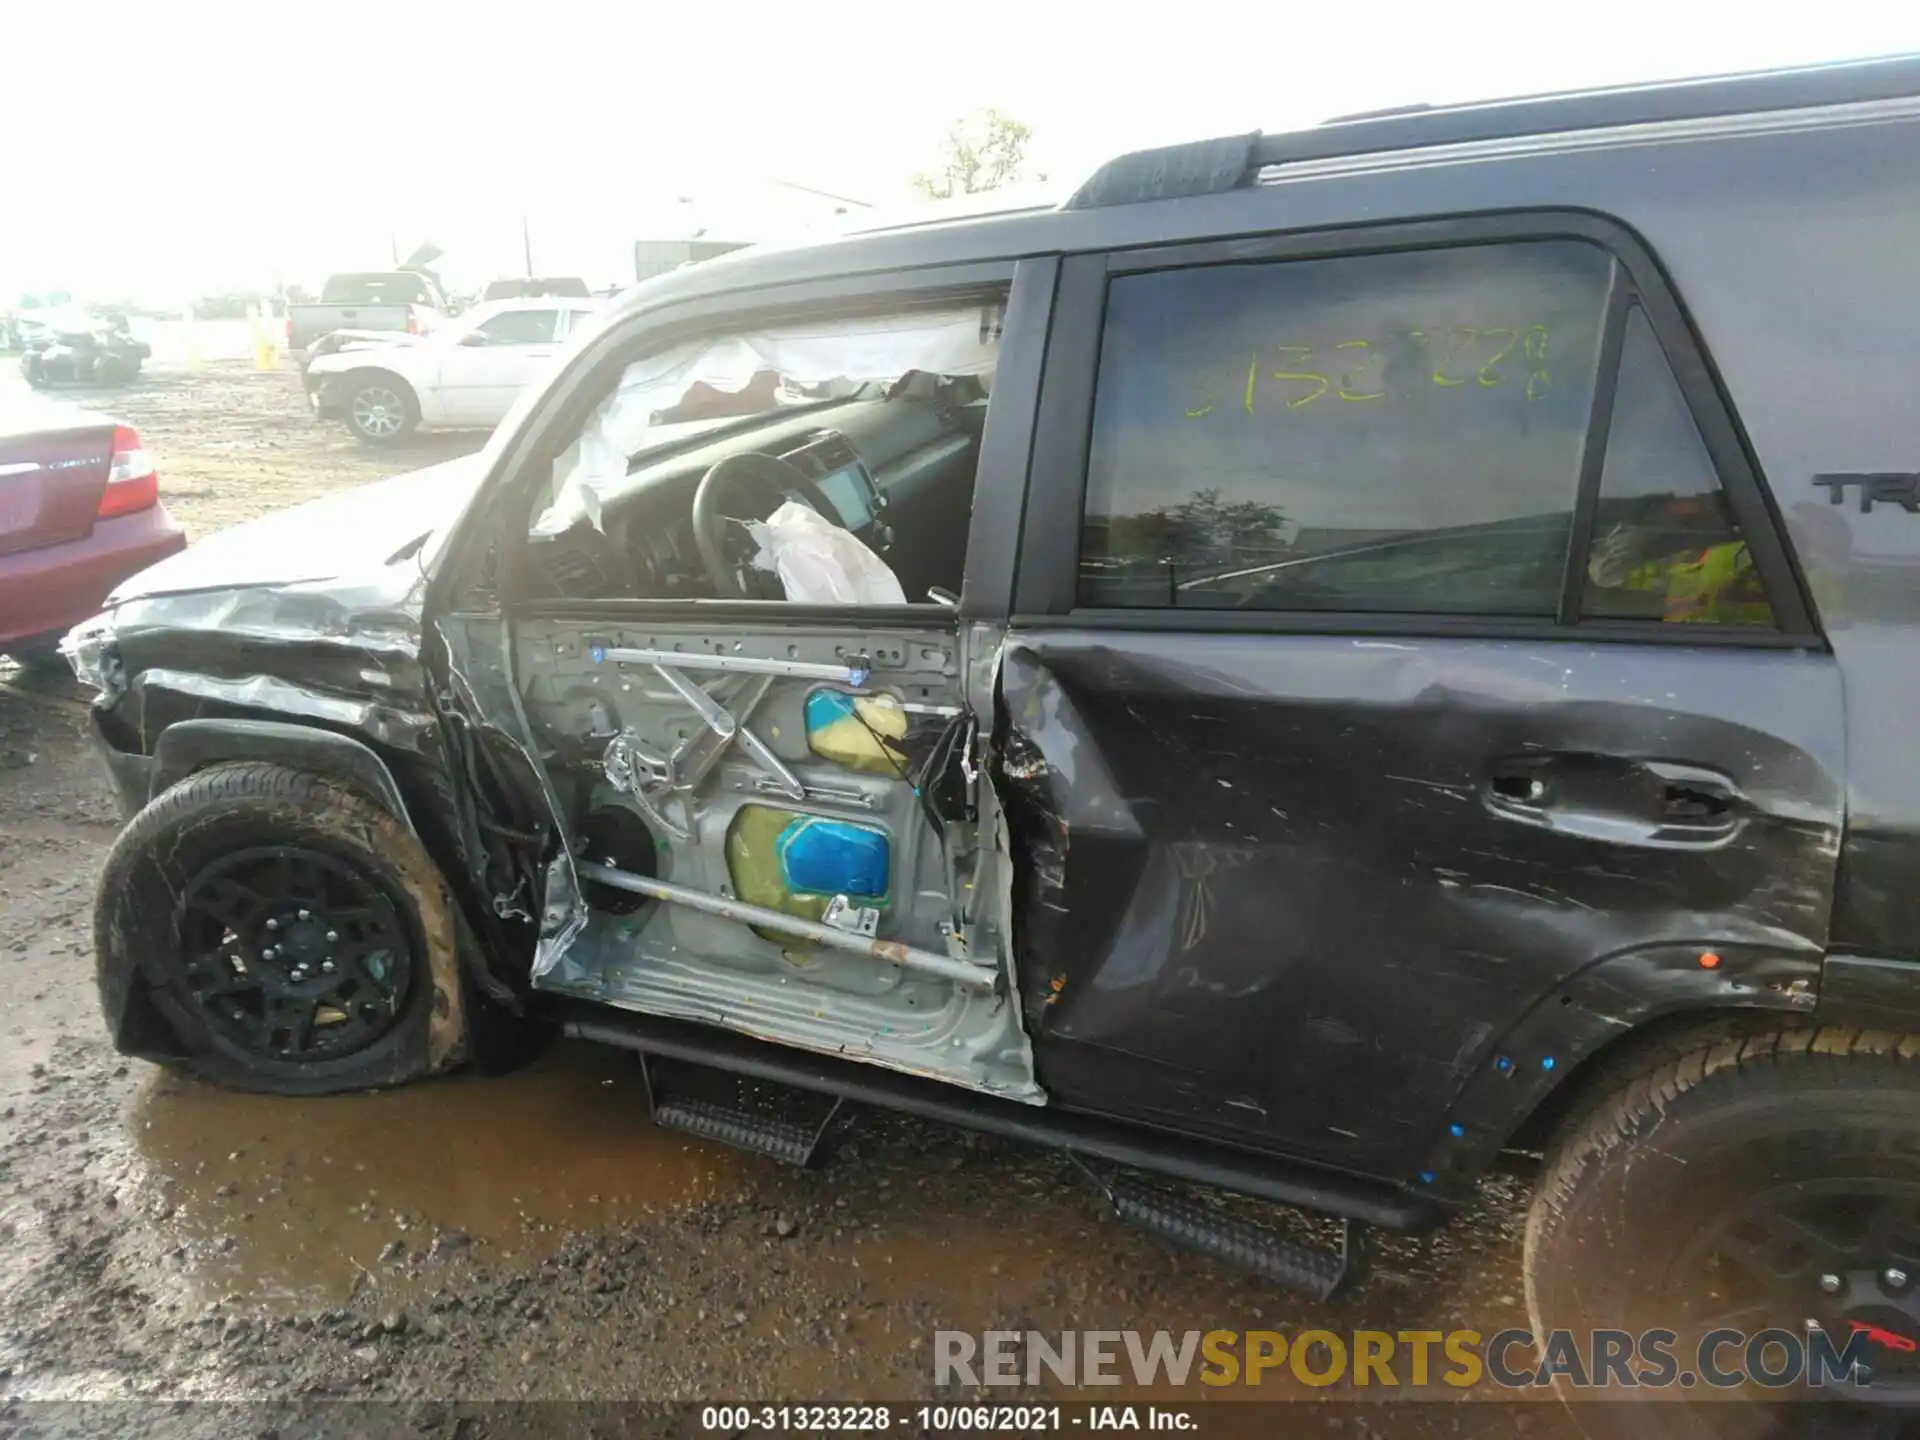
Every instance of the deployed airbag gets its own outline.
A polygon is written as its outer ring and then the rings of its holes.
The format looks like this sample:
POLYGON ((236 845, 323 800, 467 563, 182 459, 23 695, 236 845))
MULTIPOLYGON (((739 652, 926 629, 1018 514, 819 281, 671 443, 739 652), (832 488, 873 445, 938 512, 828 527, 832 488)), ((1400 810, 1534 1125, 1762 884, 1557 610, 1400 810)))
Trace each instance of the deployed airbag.
POLYGON ((825 519, 808 506, 789 500, 763 522, 749 522, 747 529, 761 548, 754 565, 779 575, 788 602, 841 605, 904 605, 904 590, 890 568, 855 535, 825 519))
POLYGON ((555 461, 553 502, 532 526, 534 536, 557 537, 583 518, 598 527, 603 501, 626 485, 629 460, 655 442, 691 428, 664 424, 659 417, 683 400, 697 384, 734 396, 747 389, 757 374, 778 375, 781 390, 797 399, 802 390, 845 392, 873 382, 891 383, 914 369, 943 376, 986 376, 995 370, 1001 327, 1000 305, 975 305, 898 314, 858 316, 796 324, 690 342, 637 360, 628 365, 616 390, 602 402, 578 439, 555 461))

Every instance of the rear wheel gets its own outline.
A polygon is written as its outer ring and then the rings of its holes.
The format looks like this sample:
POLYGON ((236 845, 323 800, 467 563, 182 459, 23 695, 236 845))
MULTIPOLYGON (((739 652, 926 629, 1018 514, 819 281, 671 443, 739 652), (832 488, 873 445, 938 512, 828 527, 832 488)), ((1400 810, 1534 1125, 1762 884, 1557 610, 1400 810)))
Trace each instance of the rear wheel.
POLYGON ((108 1020, 120 1044, 232 1087, 290 1094, 313 1094, 397 1084, 451 1065, 465 1041, 453 903, 438 870, 415 836, 381 806, 320 777, 271 765, 241 763, 216 767, 183 780, 140 813, 117 841, 102 872, 96 908, 98 979, 108 1020))
MULTIPOLYGON (((1708 1404, 1591 1405, 1581 1413, 1590 1434, 1644 1437, 1742 1436, 1778 1433, 1780 1404, 1795 1401, 1792 1433, 1872 1436, 1879 1421, 1850 1407, 1838 1385, 1812 1395, 1797 1383, 1719 1391, 1696 1366, 1698 1341, 1711 1331, 1780 1332, 1803 1347, 1818 1328, 1839 1352, 1859 1331, 1876 1399, 1920 1397, 1920 1038, 1838 1029, 1789 1028, 1759 1034, 1710 1036, 1690 1051, 1650 1062, 1577 1120, 1551 1155, 1528 1216, 1526 1295, 1536 1338, 1569 1329, 1582 1339, 1596 1327, 1676 1331, 1679 1370, 1699 1375, 1682 1393, 1708 1404)), ((1738 1366, 1745 1346, 1734 1342, 1715 1352, 1723 1371, 1738 1366)), ((1788 1347, 1776 1344, 1765 1363, 1784 1371, 1788 1347)))
POLYGON ((347 425, 363 443, 382 446, 397 444, 411 434, 419 422, 418 403, 410 387, 395 377, 382 374, 370 374, 350 380, 345 407, 347 425))

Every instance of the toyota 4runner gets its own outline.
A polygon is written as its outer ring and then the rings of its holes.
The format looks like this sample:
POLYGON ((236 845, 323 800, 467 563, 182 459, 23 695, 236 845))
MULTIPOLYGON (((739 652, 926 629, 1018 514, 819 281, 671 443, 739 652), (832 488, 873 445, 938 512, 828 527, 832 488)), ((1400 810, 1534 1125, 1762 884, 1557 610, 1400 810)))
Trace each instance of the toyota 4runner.
MULTIPOLYGON (((1920 763, 1920 414, 1907 365, 1920 312, 1920 61, 1898 60, 1366 117, 1122 157, 1054 208, 951 219, 730 256, 644 283, 571 342, 551 381, 524 394, 482 454, 213 536, 131 582, 67 643, 130 821, 104 869, 96 919, 100 992, 118 1045, 223 1083, 296 1095, 394 1084, 505 1055, 534 1018, 644 1055, 657 1120, 802 1163, 827 1151, 856 1106, 885 1106, 1071 1150, 1129 1219, 1323 1297, 1359 1276, 1367 1227, 1413 1231, 1446 1220, 1502 1155, 1543 1155, 1525 1255, 1533 1324, 1862 1334, 1880 1394, 1920 1371, 1920 763), (1338 1219, 1345 1242, 1313 1252, 1166 1192, 1165 1181, 1218 1186, 1338 1219)), ((1648 1406, 1631 1433, 1694 1423, 1680 1406, 1648 1406)))

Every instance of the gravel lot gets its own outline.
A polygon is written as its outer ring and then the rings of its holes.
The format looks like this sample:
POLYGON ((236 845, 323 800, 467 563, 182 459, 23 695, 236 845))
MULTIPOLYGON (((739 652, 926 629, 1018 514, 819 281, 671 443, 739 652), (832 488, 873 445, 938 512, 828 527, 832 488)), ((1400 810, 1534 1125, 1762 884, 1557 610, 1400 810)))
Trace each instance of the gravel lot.
MULTIPOLYGON (((904 1399, 931 1397, 934 1329, 1497 1328, 1523 1323, 1517 1243, 1525 1191, 1515 1180, 1490 1183, 1481 1212, 1438 1236, 1384 1245, 1372 1283, 1354 1300, 1323 1308, 1138 1237, 1109 1220, 1097 1195, 1057 1156, 879 1116, 823 1171, 805 1174, 650 1128, 636 1072, 622 1056, 564 1045, 504 1079, 456 1078, 400 1092, 293 1102, 221 1093, 115 1055, 99 1026, 90 965, 92 884, 118 820, 86 738, 84 697, 64 682, 31 682, 0 664, 0 1382, 8 1428, 170 1434, 206 1409, 42 1407, 66 1399, 266 1401, 279 1420, 217 1410, 206 1433, 271 1434, 343 1397, 434 1402, 405 1416, 411 1433, 510 1433, 498 1411, 476 1422, 448 1404, 489 1400, 904 1399)), ((134 422, 159 457, 165 502, 197 535, 309 497, 478 447, 477 435, 429 437, 399 453, 373 453, 307 418, 295 375, 211 362, 157 371, 129 392, 89 400, 134 422)), ((1260 1394, 1295 1397, 1283 1433, 1540 1436, 1564 1433, 1555 1406, 1344 1404, 1354 1393, 1308 1391, 1275 1379, 1260 1394)), ((585 1412, 524 1410, 514 1424, 575 1429, 585 1412)), ((1219 1413, 1228 1395, 1191 1388, 1178 1397, 1219 1413)))

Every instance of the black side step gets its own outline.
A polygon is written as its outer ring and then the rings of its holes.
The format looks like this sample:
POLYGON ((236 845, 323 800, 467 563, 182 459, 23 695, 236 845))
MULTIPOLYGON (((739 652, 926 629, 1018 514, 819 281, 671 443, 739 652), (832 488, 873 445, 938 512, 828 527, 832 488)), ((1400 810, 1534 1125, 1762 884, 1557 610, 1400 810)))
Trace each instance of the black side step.
POLYGON ((1089 1161, 1102 1161, 1253 1196, 1313 1213, 1348 1217, 1393 1231, 1420 1232, 1444 1219, 1457 1207, 1444 1197, 1278 1158, 1253 1154, 1212 1141, 1169 1134, 1052 1106, 1030 1105, 976 1093, 946 1083, 762 1041, 714 1027, 619 1010, 588 1002, 560 1000, 551 1003, 569 1035, 642 1053, 653 1063, 668 1058, 844 1100, 852 1104, 885 1108, 1066 1151, 1089 1161))
POLYGON ((692 1080, 696 1086, 704 1079, 709 1094, 694 1093, 682 1087, 688 1083, 687 1067, 681 1066, 670 1072, 662 1061, 643 1054, 639 1057, 654 1124, 712 1140, 806 1169, 826 1156, 829 1137, 839 1135, 850 1117, 843 1099, 773 1093, 713 1072, 692 1080), (716 1084, 726 1087, 714 1094, 716 1084))
POLYGON ((1367 1255, 1364 1226, 1343 1218, 1339 1251, 1329 1254, 1295 1244, 1255 1224, 1216 1213, 1193 1201, 1122 1177, 1102 1187, 1117 1217, 1170 1243, 1214 1258, 1322 1302, 1331 1299, 1364 1277, 1367 1255))

